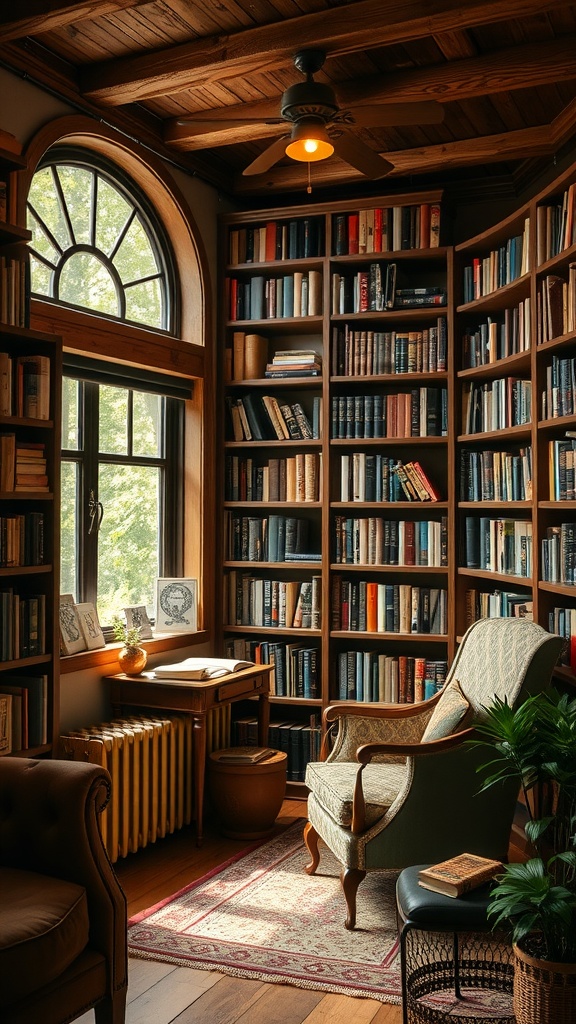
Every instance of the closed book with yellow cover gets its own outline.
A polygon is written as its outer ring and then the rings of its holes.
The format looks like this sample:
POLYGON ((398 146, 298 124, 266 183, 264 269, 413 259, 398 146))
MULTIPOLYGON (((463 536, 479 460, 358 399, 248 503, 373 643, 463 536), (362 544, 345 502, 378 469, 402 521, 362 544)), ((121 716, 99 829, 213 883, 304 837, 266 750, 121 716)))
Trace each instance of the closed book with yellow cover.
POLYGON ((453 897, 457 897, 487 882, 504 869, 500 861, 469 853, 463 853, 445 861, 420 870, 418 879, 421 886, 434 892, 453 897))

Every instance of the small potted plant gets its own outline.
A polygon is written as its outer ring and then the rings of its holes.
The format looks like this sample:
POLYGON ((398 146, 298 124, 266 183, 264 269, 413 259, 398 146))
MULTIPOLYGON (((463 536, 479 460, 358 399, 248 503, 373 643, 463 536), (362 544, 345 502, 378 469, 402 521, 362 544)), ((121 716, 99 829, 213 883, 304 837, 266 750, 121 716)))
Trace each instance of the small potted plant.
POLYGON ((487 719, 476 727, 485 738, 474 742, 490 746, 494 755, 480 770, 488 773, 482 788, 486 789, 515 775, 521 786, 528 814, 525 830, 533 855, 524 863, 507 864, 492 890, 488 912, 496 927, 509 926, 514 948, 515 965, 514 988, 514 1009, 518 1024, 565 1024, 576 1021, 576 701, 552 688, 530 697, 515 710, 498 698, 487 710, 487 719))
POLYGON ((118 655, 119 664, 122 671, 128 675, 138 675, 145 667, 147 663, 147 651, 140 646, 141 627, 137 626, 129 626, 117 616, 112 624, 115 640, 123 645, 118 655))

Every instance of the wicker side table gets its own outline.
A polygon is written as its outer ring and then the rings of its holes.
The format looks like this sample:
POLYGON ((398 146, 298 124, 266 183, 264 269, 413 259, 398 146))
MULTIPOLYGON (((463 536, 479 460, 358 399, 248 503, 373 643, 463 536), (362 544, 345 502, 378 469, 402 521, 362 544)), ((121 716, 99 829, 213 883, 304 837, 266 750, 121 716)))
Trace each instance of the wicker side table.
POLYGON ((486 914, 490 885, 485 885, 457 899, 431 892, 418 885, 418 871, 427 865, 418 865, 403 870, 399 875, 396 892, 398 918, 399 922, 404 1024, 464 1024, 515 1024, 512 1002, 513 970, 510 943, 499 944, 494 938, 486 914))

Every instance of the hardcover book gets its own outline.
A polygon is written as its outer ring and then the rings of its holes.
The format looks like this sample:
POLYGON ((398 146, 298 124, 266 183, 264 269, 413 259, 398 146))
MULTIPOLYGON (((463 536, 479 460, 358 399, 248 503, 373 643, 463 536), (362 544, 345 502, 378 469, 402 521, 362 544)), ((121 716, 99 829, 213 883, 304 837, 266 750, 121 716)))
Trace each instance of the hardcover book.
POLYGON ((464 853, 419 871, 418 880, 421 886, 434 892, 456 898, 491 880, 504 868, 500 861, 469 853, 464 853))

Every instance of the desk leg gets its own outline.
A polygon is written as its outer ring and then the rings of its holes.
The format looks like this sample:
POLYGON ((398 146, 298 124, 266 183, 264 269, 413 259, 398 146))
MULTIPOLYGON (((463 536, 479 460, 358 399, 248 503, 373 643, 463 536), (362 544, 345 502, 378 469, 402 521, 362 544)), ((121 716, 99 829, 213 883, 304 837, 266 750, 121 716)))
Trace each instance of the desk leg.
POLYGON ((194 759, 194 770, 195 776, 194 780, 195 794, 194 802, 196 834, 196 846, 201 847, 203 840, 203 807, 205 776, 206 752, 206 715, 193 715, 193 737, 194 759))
POLYGON ((260 694, 258 705, 258 742, 261 747, 268 747, 269 739, 269 725, 270 707, 268 694, 260 694))

